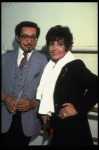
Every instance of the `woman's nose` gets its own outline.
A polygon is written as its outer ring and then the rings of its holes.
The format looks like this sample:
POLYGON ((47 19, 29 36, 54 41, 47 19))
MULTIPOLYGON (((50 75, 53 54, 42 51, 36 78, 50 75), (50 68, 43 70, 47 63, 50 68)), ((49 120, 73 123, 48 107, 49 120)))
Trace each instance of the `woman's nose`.
POLYGON ((57 46, 57 44, 54 44, 53 46, 53 50, 56 50, 57 46))

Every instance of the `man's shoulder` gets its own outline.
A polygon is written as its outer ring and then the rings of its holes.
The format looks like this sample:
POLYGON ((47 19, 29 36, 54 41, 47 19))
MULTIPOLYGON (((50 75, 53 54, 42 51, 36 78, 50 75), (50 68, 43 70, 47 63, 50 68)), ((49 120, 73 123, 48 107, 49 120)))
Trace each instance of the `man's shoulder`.
POLYGON ((33 54, 38 58, 41 59, 47 59, 46 56, 38 51, 34 50, 33 54))
POLYGON ((16 50, 14 50, 12 51, 7 52, 3 54, 2 53, 2 57, 7 57, 12 55, 18 51, 16 50))
POLYGON ((2 59, 2 63, 4 63, 9 59, 11 58, 9 57, 13 57, 14 54, 18 52, 16 51, 10 51, 12 52, 7 52, 3 54, 2 53, 1 61, 2 59))
POLYGON ((46 55, 43 54, 39 52, 41 51, 34 50, 33 53, 39 57, 42 57, 46 55))

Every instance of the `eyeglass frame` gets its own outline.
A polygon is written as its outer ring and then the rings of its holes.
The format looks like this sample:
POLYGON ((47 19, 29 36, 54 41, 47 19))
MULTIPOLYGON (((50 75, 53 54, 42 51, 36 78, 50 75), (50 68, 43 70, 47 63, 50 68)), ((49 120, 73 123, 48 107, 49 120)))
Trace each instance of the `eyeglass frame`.
POLYGON ((36 42, 37 41, 37 37, 30 36, 26 34, 24 35, 22 35, 20 36, 22 40, 29 41, 27 40, 31 39, 33 39, 31 40, 36 42), (24 39, 27 38, 29 39, 24 39))

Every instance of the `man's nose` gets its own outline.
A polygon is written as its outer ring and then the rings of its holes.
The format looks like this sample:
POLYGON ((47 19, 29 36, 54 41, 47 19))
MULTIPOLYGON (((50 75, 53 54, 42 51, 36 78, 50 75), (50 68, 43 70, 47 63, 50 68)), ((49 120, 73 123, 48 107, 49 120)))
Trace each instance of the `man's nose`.
POLYGON ((29 37, 28 42, 31 43, 32 41, 31 37, 30 39, 29 37))

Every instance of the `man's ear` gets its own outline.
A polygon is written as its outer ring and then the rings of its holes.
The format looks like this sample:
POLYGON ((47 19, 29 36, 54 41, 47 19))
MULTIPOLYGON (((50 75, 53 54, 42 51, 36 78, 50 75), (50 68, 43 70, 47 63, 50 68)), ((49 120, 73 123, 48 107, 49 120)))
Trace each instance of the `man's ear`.
POLYGON ((16 39, 18 43, 20 43, 20 39, 19 39, 18 35, 16 35, 16 39))

